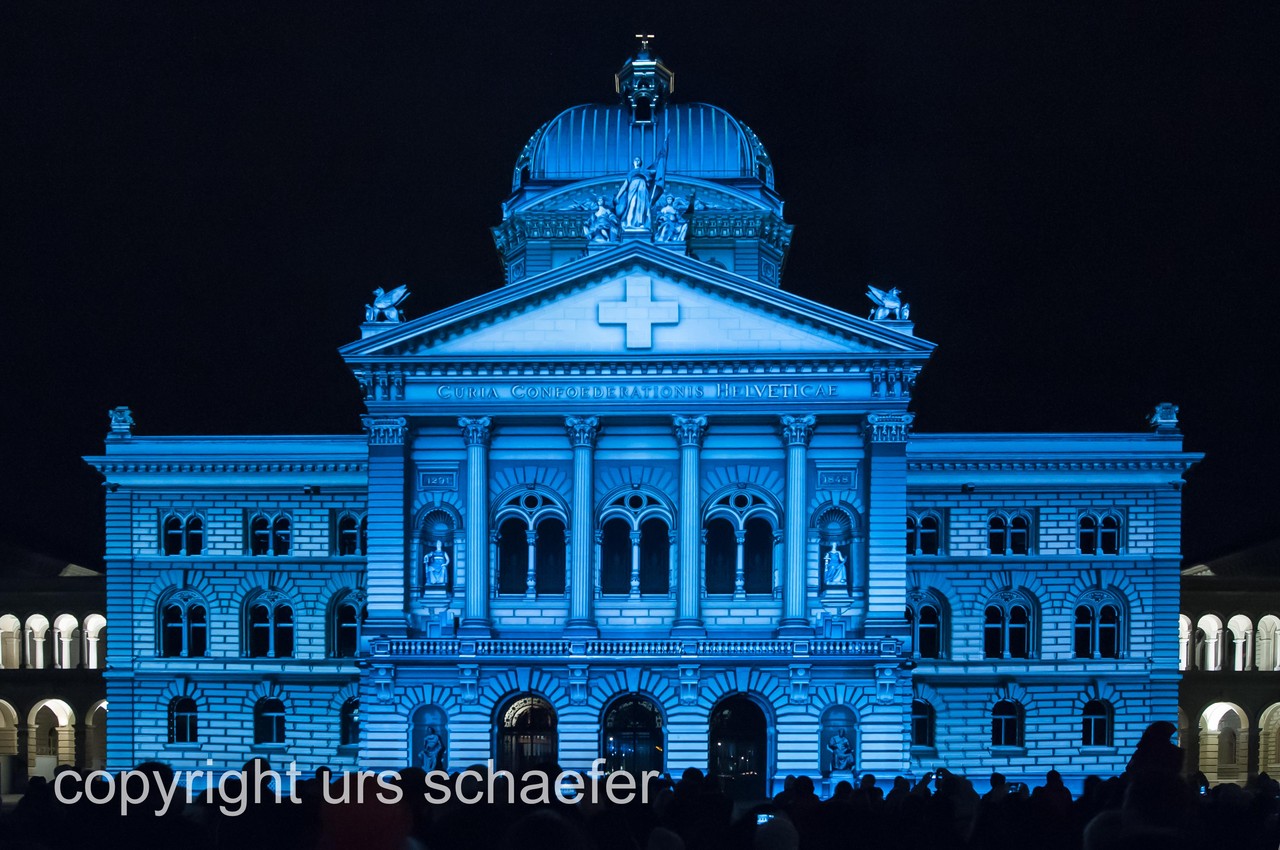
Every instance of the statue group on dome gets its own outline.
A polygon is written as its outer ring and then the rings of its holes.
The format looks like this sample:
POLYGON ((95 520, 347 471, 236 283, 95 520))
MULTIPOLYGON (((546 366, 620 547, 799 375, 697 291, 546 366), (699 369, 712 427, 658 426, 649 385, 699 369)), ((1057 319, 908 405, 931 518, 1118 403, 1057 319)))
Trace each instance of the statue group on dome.
POLYGON ((687 236, 689 220, 696 204, 696 198, 679 198, 665 191, 665 173, 668 146, 666 142, 653 163, 645 167, 640 157, 633 157, 631 170, 616 190, 611 207, 604 196, 597 196, 596 205, 583 227, 583 234, 592 243, 611 243, 620 241, 623 232, 650 232, 654 242, 683 242, 687 236))

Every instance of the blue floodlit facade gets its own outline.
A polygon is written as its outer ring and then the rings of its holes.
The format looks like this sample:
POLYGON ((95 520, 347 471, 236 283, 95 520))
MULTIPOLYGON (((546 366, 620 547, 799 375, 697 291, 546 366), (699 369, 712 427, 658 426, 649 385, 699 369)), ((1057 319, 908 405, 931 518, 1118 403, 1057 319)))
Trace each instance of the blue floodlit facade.
POLYGON ((181 769, 234 768, 256 754, 303 768, 464 767, 491 759, 515 771, 550 760, 582 771, 603 756, 609 769, 711 770, 737 796, 761 796, 793 773, 825 781, 865 770, 884 778, 936 768, 1034 778, 1055 767, 1069 779, 1120 772, 1147 723, 1177 717, 1179 644, 1168 624, 1178 617, 1181 476, 1197 456, 1183 452, 1173 406, 1161 405, 1146 432, 1127 434, 913 434, 913 381, 934 347, 917 336, 896 291, 876 294, 885 306, 864 319, 787 292, 781 284, 790 238, 768 153, 748 126, 714 105, 673 101, 674 75, 644 49, 617 74, 615 104, 571 107, 538 129, 519 156, 495 236, 507 285, 425 317, 404 321, 390 292, 368 307, 361 338, 340 350, 366 394, 363 436, 149 437, 135 434, 128 410, 116 410, 103 455, 88 459, 106 478, 108 765, 114 770, 155 758, 181 769))

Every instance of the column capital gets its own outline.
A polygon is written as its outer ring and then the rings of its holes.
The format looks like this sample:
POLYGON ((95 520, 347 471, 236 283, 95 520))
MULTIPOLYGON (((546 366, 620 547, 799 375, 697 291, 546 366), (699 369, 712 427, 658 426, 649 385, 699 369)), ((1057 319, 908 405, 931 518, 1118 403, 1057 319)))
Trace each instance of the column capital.
POLYGON ((365 415, 361 419, 370 445, 404 445, 407 429, 407 421, 405 417, 384 417, 365 415))
POLYGON ((707 418, 701 415, 689 416, 677 414, 673 416, 673 425, 676 438, 679 445, 700 447, 704 438, 707 424, 707 418))
POLYGON ((810 414, 804 415, 788 415, 780 416, 780 433, 785 444, 789 446, 807 446, 811 438, 816 421, 816 417, 810 414))
POLYGON ((867 415, 866 419, 871 441, 876 443, 895 442, 906 442, 915 416, 912 412, 895 412, 893 413, 871 413, 867 415))
POLYGON ((482 417, 459 417, 458 422, 465 444, 469 446, 487 446, 490 441, 492 420, 490 416, 482 417))
POLYGON ((594 447, 600 428, 599 418, 594 416, 581 417, 577 416, 566 416, 565 421, 566 432, 570 443, 574 448, 583 447, 590 448, 594 447))

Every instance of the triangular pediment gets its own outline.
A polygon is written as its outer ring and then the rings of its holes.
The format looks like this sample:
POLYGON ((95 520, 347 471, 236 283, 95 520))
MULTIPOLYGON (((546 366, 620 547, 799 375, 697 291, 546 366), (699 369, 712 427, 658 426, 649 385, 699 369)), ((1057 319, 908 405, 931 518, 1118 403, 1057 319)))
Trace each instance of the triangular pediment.
POLYGON ((389 326, 387 330, 345 347, 342 355, 352 358, 526 359, 587 357, 772 358, 788 356, 908 355, 929 353, 933 345, 883 324, 867 321, 660 248, 641 244, 615 249, 404 324, 389 326))

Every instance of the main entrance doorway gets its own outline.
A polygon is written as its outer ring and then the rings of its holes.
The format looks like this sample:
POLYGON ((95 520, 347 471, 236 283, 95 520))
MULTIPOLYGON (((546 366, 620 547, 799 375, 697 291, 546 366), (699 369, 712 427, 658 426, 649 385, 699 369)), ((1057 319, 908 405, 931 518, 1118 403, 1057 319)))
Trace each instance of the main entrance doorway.
POLYGON ((603 756, 606 760, 605 771, 610 773, 621 770, 639 777, 643 771, 662 771, 664 761, 664 746, 661 713, 652 701, 637 694, 627 694, 615 700, 605 711, 603 723, 603 756))
POLYGON ((731 798, 744 801, 765 799, 768 757, 768 735, 766 718, 761 708, 743 694, 725 698, 715 706, 710 716, 708 761, 710 778, 731 798))
POLYGON ((542 766, 554 765, 558 757, 557 721, 554 711, 547 701, 537 696, 526 695, 516 697, 509 701, 498 716, 497 767, 512 772, 518 779, 526 771, 542 766))

